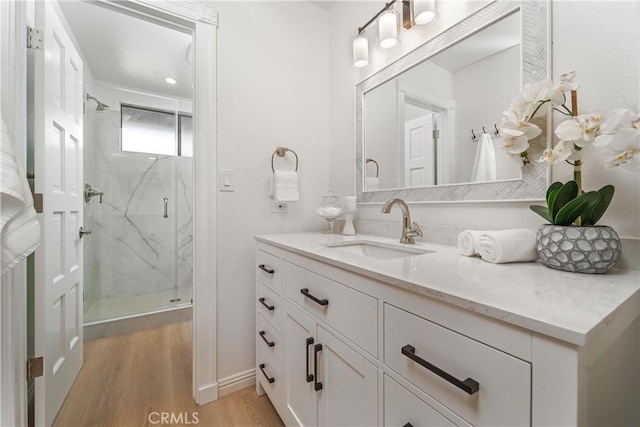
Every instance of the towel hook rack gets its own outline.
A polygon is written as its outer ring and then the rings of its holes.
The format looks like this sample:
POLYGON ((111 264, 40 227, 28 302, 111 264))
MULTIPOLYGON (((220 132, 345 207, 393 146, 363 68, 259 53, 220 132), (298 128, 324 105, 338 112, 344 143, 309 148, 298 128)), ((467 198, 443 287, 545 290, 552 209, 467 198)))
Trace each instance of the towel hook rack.
POLYGON ((378 162, 371 158, 367 158, 369 159, 366 159, 366 164, 370 163, 374 163, 376 167, 376 174, 375 176, 376 178, 379 177, 379 166, 378 162))
POLYGON ((274 158, 276 154, 280 157, 284 157, 287 151, 292 153, 295 156, 296 162, 295 170, 297 173, 298 169, 299 161, 298 156, 296 152, 286 147, 278 146, 272 155, 271 161, 272 171, 275 172, 274 163, 274 158))
MULTIPOLYGON (((499 130, 496 123, 494 123, 494 129, 490 129, 487 133, 485 126, 482 126, 482 134, 488 134, 492 136, 499 136, 500 134, 499 130)), ((475 142, 476 141, 480 138, 481 134, 480 133, 476 134, 474 130, 475 129, 471 129, 471 140, 475 142)))

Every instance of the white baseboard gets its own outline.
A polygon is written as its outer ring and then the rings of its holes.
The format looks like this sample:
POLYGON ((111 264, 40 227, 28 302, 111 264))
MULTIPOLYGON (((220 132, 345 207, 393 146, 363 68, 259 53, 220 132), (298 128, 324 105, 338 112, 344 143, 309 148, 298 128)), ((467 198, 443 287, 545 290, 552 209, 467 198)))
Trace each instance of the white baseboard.
POLYGON ((218 382, 219 388, 219 396, 221 397, 229 394, 241 389, 254 385, 256 380, 255 375, 255 368, 251 368, 251 369, 237 373, 222 379, 218 382))
POLYGON ((217 400, 219 396, 218 389, 219 391, 219 387, 218 383, 214 383, 200 388, 197 392, 196 399, 196 403, 200 406, 210 403, 217 400))

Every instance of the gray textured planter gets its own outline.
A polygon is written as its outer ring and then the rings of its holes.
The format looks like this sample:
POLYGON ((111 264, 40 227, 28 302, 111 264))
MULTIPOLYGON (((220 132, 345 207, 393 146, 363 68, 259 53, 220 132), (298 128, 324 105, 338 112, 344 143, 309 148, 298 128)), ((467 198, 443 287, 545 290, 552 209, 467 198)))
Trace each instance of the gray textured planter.
POLYGON ((572 226, 559 226, 547 224, 541 226, 537 233, 536 246, 539 257, 546 266, 563 271, 597 274, 607 273, 616 263, 620 257, 622 248, 618 234, 609 226, 576 227, 572 226))

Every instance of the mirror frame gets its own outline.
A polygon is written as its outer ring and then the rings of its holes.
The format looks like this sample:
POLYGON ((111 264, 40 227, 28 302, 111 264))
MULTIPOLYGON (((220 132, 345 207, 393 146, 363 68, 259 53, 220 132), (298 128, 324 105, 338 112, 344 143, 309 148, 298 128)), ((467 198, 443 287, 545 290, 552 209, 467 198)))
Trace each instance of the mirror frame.
MULTIPOLYGON (((475 33, 510 14, 520 10, 522 14, 522 64, 521 75, 523 84, 543 80, 550 78, 550 14, 549 1, 520 1, 498 0, 479 10, 356 85, 356 194, 358 203, 371 204, 383 203, 391 198, 401 198, 408 202, 465 202, 538 200, 543 199, 550 179, 550 169, 544 164, 532 160, 530 164, 523 167, 521 179, 499 181, 487 183, 465 183, 413 188, 404 188, 364 191, 364 115, 365 111, 364 95, 376 87, 392 79, 451 45, 475 33)), ((533 140, 529 141, 533 151, 541 153, 548 145, 550 133, 550 121, 548 117, 542 125, 543 132, 541 136, 533 140)))

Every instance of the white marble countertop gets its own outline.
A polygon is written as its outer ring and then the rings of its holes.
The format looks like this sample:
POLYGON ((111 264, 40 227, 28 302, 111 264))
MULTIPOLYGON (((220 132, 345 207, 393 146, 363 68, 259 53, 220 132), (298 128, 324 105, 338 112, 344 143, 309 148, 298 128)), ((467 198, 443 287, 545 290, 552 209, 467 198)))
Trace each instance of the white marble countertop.
POLYGON ((396 239, 366 235, 346 236, 315 233, 292 233, 255 236, 256 240, 379 280, 542 334, 581 346, 585 345, 616 316, 627 310, 634 310, 633 317, 640 315, 640 271, 611 270, 608 274, 581 274, 557 271, 536 263, 492 264, 475 257, 471 258, 460 255, 456 247, 419 243, 411 247, 430 250, 435 252, 403 258, 382 260, 359 255, 342 253, 322 244, 351 240, 365 240, 399 245, 396 239))

